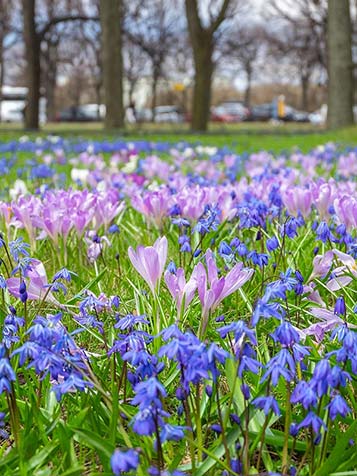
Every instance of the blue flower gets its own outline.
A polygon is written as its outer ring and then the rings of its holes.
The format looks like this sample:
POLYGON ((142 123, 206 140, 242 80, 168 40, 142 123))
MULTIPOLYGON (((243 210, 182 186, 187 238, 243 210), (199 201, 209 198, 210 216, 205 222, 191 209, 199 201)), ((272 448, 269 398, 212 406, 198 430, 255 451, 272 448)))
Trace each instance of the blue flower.
POLYGON ((262 383, 269 378, 267 377, 271 377, 272 386, 276 386, 280 377, 283 377, 285 380, 290 381, 293 379, 295 372, 295 363, 293 358, 288 349, 283 348, 266 364, 265 369, 266 371, 261 380, 262 383))
POLYGON ((274 302, 270 303, 269 301, 271 297, 270 293, 266 293, 263 298, 259 300, 253 312, 252 317, 252 326, 256 326, 258 323, 261 317, 267 319, 271 317, 281 320, 284 315, 284 311, 279 303, 274 302))
POLYGON ((262 365, 260 362, 253 358, 246 356, 248 355, 243 355, 240 360, 238 371, 238 374, 240 378, 241 378, 244 371, 248 371, 253 373, 256 374, 258 373, 262 365))
POLYGON ((132 329, 135 325, 140 324, 149 324, 149 321, 147 320, 145 315, 136 315, 128 314, 128 315, 121 317, 114 326, 116 328, 122 330, 132 329))
POLYGON ((276 237, 274 235, 273 237, 268 239, 266 242, 266 246, 268 251, 271 252, 275 250, 279 247, 279 243, 276 237))
POLYGON ((339 316, 345 316, 346 314, 346 307, 344 299, 341 295, 340 297, 337 298, 334 309, 334 313, 339 316))
POLYGON ((229 261, 233 259, 234 255, 232 248, 224 241, 221 241, 218 249, 218 253, 225 259, 229 261))
POLYGON ((322 221, 317 228, 316 233, 318 238, 324 243, 330 238, 331 234, 329 227, 326 222, 322 221))
POLYGON ((167 267, 167 271, 169 271, 171 273, 176 275, 177 269, 176 265, 175 265, 174 261, 170 261, 169 265, 167 267))
POLYGON ((161 403, 160 398, 164 397, 167 395, 166 391, 164 387, 155 377, 151 377, 145 381, 141 382, 134 387, 135 395, 132 401, 132 405, 139 405, 140 411, 146 408, 154 405, 161 408, 161 403))
POLYGON ((254 250, 250 252, 247 257, 251 260, 254 265, 258 265, 261 268, 267 265, 269 260, 269 256, 267 254, 263 253, 258 253, 258 252, 254 250))
POLYGON ((262 410, 263 410, 265 415, 268 416, 269 412, 273 412, 275 415, 280 416, 280 411, 279 406, 276 400, 273 396, 267 396, 265 397, 259 397, 253 400, 252 402, 253 406, 262 410))
POLYGON ((300 381, 296 386, 293 391, 290 399, 291 403, 295 404, 297 403, 301 403, 305 409, 309 409, 317 405, 318 397, 316 392, 313 386, 304 381, 300 381))
POLYGON ((109 234, 120 233, 120 230, 118 225, 116 224, 112 224, 108 229, 109 234))
POLYGON ((146 436, 152 435, 155 433, 156 427, 153 413, 148 407, 143 410, 138 412, 135 416, 132 423, 133 428, 134 432, 139 435, 146 436))
POLYGON ((52 390, 53 390, 56 396, 57 401, 60 401, 62 396, 67 393, 76 390, 84 391, 87 388, 93 387, 93 383, 89 381, 84 379, 82 375, 78 372, 72 371, 69 376, 65 376, 64 381, 58 384, 53 386, 52 390))
POLYGON ((53 277, 53 282, 59 279, 62 279, 69 282, 71 281, 71 275, 74 274, 74 273, 70 271, 66 268, 62 268, 61 270, 56 273, 53 277))
POLYGON ((21 255, 28 256, 29 256, 29 254, 28 250, 30 247, 30 245, 24 242, 22 237, 19 238, 13 241, 9 242, 9 246, 10 252, 13 257, 16 261, 18 261, 21 255))
POLYGON ((11 394, 11 382, 16 381, 16 376, 14 371, 7 356, 5 346, 2 344, 0 344, 0 395, 5 391, 11 394))
POLYGON ((297 426, 298 431, 299 431, 303 428, 307 427, 311 427, 313 430, 315 434, 319 434, 321 427, 325 429, 326 432, 327 428, 323 420, 317 415, 314 412, 310 411, 307 415, 297 426))
POLYGON ((113 472, 115 476, 119 476, 123 474, 132 470, 136 470, 139 465, 139 456, 137 451, 133 449, 130 449, 126 451, 122 451, 118 449, 116 449, 111 457, 111 467, 113 472))
POLYGON ((271 335, 275 342, 279 342, 281 345, 289 347, 296 343, 300 340, 298 332, 294 328, 289 322, 283 321, 275 330, 271 335))
POLYGON ((347 414, 351 412, 350 408, 347 404, 344 398, 339 394, 336 394, 331 401, 325 408, 329 410, 329 415, 332 421, 336 419, 337 415, 341 415, 344 418, 347 414))
POLYGON ((175 425, 165 424, 162 429, 161 432, 161 440, 162 442, 169 441, 179 441, 184 438, 184 433, 185 427, 177 425, 175 425))

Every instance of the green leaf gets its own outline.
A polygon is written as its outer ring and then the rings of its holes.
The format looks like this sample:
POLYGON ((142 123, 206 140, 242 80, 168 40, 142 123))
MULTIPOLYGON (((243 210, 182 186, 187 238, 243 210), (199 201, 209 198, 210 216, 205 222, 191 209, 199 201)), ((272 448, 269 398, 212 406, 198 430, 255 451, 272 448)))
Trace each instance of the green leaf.
POLYGON ((80 476, 84 474, 85 468, 82 466, 75 466, 77 467, 73 467, 62 473, 60 473, 60 476, 80 476))
MULTIPOLYGON (((345 433, 338 432, 335 445, 328 457, 320 468, 316 472, 315 470, 314 476, 325 476, 334 472, 344 463, 349 459, 348 454, 351 453, 351 448, 349 444, 350 439, 355 439, 357 435, 357 421, 354 421, 347 430, 345 433)), ((357 453, 356 458, 352 458, 350 464, 354 466, 356 465, 357 453)), ((355 468, 343 468, 347 470, 355 468)), ((353 453, 356 453, 354 449, 352 449, 353 453)))
POLYGON ((34 469, 45 463, 53 452, 56 451, 59 445, 58 443, 52 443, 47 446, 35 454, 28 462, 26 466, 27 469, 30 470, 34 469))
POLYGON ((82 298, 84 291, 89 290, 93 290, 97 284, 101 279, 103 276, 107 271, 106 267, 94 278, 84 287, 81 290, 81 291, 74 296, 69 300, 67 301, 66 305, 69 305, 74 304, 81 298, 82 298))
POLYGON ((107 459, 109 460, 115 448, 110 442, 105 440, 99 435, 89 430, 71 427, 70 427, 74 433, 74 439, 85 446, 96 450, 101 457, 103 457, 103 460, 107 459))

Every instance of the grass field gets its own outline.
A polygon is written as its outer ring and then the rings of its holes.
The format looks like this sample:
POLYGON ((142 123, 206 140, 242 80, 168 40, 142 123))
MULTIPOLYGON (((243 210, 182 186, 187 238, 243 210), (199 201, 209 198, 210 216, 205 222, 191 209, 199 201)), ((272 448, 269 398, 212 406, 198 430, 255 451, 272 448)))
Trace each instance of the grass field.
POLYGON ((0 142, 5 142, 17 139, 24 135, 34 138, 51 134, 56 134, 70 138, 82 138, 96 140, 106 139, 111 140, 118 137, 123 137, 128 140, 140 139, 175 143, 181 140, 193 143, 199 142, 208 145, 232 147, 237 152, 265 150, 277 152, 297 148, 305 152, 323 143, 332 141, 348 146, 354 146, 357 140, 357 126, 347 128, 336 131, 326 130, 320 127, 309 124, 284 124, 274 125, 267 123, 248 123, 224 125, 218 124, 211 124, 209 132, 197 134, 190 133, 187 125, 153 125, 147 124, 139 128, 130 126, 123 132, 111 131, 105 131, 100 123, 83 124, 79 123, 58 123, 46 125, 40 132, 24 132, 20 125, 4 124, 0 125, 0 142))

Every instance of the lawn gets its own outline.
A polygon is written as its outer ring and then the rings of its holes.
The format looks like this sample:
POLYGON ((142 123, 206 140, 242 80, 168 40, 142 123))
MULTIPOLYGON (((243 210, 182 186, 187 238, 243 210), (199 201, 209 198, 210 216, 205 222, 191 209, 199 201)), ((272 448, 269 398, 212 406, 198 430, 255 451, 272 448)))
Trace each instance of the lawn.
MULTIPOLYGON (((267 150, 277 152, 298 148, 305 153, 319 145, 328 142, 336 142, 348 146, 353 146, 357 139, 357 126, 335 131, 324 130, 319 126, 313 126, 309 124, 282 124, 274 126, 268 123, 242 123, 229 125, 211 124, 209 132, 202 134, 193 134, 189 132, 188 125, 179 126, 175 125, 146 125, 140 128, 129 126, 127 130, 119 135, 128 140, 134 140, 138 139, 173 143, 183 141, 221 147, 227 146, 240 153, 267 150)), ((118 137, 118 132, 105 132, 101 124, 93 123, 86 124, 74 123, 47 124, 40 133, 25 133, 19 125, 5 124, 0 125, 0 141, 8 141, 20 138, 25 134, 32 138, 54 134, 60 135, 69 138, 82 138, 96 140, 112 140, 118 137)))

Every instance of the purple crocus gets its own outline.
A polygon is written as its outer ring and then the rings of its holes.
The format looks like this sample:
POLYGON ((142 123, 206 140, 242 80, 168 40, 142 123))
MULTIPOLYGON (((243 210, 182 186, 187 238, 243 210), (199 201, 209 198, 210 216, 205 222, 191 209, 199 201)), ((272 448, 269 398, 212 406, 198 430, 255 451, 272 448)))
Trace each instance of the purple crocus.
POLYGON ((8 291, 17 298, 21 297, 20 285, 21 286, 25 281, 26 285, 27 299, 32 300, 40 300, 44 298, 49 302, 56 305, 60 304, 54 297, 50 290, 48 292, 48 282, 45 268, 41 261, 33 259, 31 263, 31 267, 24 273, 24 281, 19 278, 10 278, 6 280, 8 291))
POLYGON ((167 270, 164 276, 165 282, 168 288, 171 295, 175 301, 177 309, 178 315, 180 315, 183 302, 184 302, 184 309, 187 309, 193 298, 197 287, 197 282, 194 275, 186 282, 186 280, 183 268, 178 268, 175 274, 167 270))
POLYGON ((282 198, 285 205, 289 213, 294 216, 298 216, 299 211, 304 218, 308 217, 311 212, 311 207, 313 198, 310 190, 300 187, 290 187, 282 193, 282 198))
POLYGON ((245 268, 241 262, 237 263, 228 273, 226 276, 218 277, 218 270, 211 250, 208 249, 205 256, 206 257, 207 271, 202 263, 198 263, 195 267, 192 275, 197 281, 198 292, 202 307, 203 329, 204 330, 207 324, 207 317, 210 311, 214 311, 225 297, 229 296, 242 286, 252 277, 254 270, 245 268))
POLYGON ((130 246, 128 250, 129 259, 134 267, 147 283, 154 294, 156 287, 162 276, 166 263, 168 242, 166 237, 162 237, 157 239, 153 246, 145 247, 141 245, 137 247, 136 251, 130 246))

